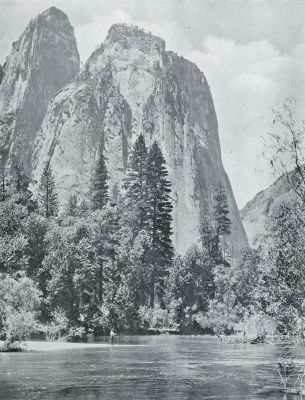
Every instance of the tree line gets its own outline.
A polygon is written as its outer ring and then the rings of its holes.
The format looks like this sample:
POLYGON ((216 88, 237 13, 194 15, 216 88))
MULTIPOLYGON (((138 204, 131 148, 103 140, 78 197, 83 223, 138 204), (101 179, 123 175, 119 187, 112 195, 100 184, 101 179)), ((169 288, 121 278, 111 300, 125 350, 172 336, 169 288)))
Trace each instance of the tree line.
MULTIPOLYGON (((54 177, 50 163, 45 164, 35 195, 31 189, 31 180, 20 166, 16 166, 12 177, 2 176, 0 196, 0 271, 4 282, 9 285, 32 285, 33 308, 28 310, 32 317, 36 315, 39 329, 58 335, 68 331, 103 334, 114 328, 121 332, 144 332, 150 329, 170 328, 178 331, 198 329, 199 325, 194 316, 207 311, 216 294, 216 266, 230 267, 226 257, 226 239, 230 234, 231 224, 226 196, 222 186, 216 190, 212 215, 203 217, 200 225, 201 239, 184 256, 176 255, 172 240, 172 209, 171 190, 166 163, 157 141, 148 149, 142 134, 137 139, 130 154, 122 189, 114 188, 110 195, 106 162, 101 150, 92 175, 89 197, 80 201, 76 194, 71 194, 63 209, 59 212, 59 204, 54 177)), ((9 314, 2 311, 2 332, 9 332, 9 314)))
POLYGON ((72 193, 60 211, 54 176, 50 164, 45 164, 40 181, 34 194, 31 189, 31 180, 20 166, 16 166, 12 177, 2 176, 0 192, 0 315, 2 336, 11 341, 29 334, 34 329, 53 339, 63 336, 81 336, 86 333, 107 334, 111 328, 123 333, 141 333, 171 330, 182 333, 199 333, 226 334, 242 331, 257 336, 272 332, 283 334, 302 329, 305 299, 303 258, 304 230, 302 220, 302 204, 285 204, 275 209, 268 222, 267 232, 259 249, 245 249, 235 260, 230 254, 231 219, 224 187, 216 187, 210 214, 202 216, 199 229, 201 238, 183 255, 177 254, 172 241, 172 212, 171 187, 165 160, 159 146, 155 141, 148 150, 144 138, 140 134, 131 151, 122 188, 115 187, 110 191, 106 161, 101 150, 92 175, 89 196, 82 200, 72 193))
POLYGON ((141 333, 171 330, 182 333, 197 333, 227 334, 241 331, 257 336, 272 332, 287 334, 302 327, 305 294, 304 290, 303 243, 302 205, 293 203, 282 205, 274 211, 268 222, 268 228, 262 244, 258 249, 246 249, 235 259, 230 256, 229 240, 231 232, 230 212, 224 189, 220 185, 215 191, 210 214, 202 216, 200 224, 200 239, 183 256, 176 253, 172 240, 172 212, 171 187, 165 160, 159 146, 156 142, 148 149, 141 134, 134 145, 130 155, 122 188, 114 187, 110 193, 106 161, 101 150, 92 175, 89 197, 81 200, 73 192, 60 211, 54 176, 50 164, 45 164, 40 181, 35 192, 31 190, 31 181, 21 166, 16 166, 12 177, 2 176, 0 194, 0 315, 2 336, 11 341, 29 334, 34 329, 53 339, 63 336, 81 336, 86 333, 107 334, 111 328, 123 333, 141 333))

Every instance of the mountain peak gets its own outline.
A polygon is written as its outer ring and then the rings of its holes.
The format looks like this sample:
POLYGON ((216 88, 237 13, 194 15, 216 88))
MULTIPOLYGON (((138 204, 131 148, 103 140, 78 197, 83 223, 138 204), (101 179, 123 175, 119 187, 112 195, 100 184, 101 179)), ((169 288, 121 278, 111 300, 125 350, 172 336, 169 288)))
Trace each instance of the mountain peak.
POLYGON ((109 44, 118 43, 124 48, 137 48, 144 52, 154 52, 156 51, 162 53, 165 51, 165 41, 161 38, 157 36, 152 35, 150 32, 146 32, 142 29, 137 26, 133 25, 125 24, 115 24, 110 27, 105 43, 105 44, 109 44))
POLYGON ((41 15, 53 17, 60 19, 61 17, 61 19, 65 18, 68 19, 67 15, 61 10, 56 7, 52 6, 41 13, 41 15))
POLYGON ((4 72, 0 88, 0 164, 10 169, 15 162, 23 163, 26 169, 30 169, 32 150, 35 137, 43 119, 49 102, 53 95, 67 83, 72 80, 79 70, 79 57, 73 28, 64 12, 54 7, 52 7, 39 14, 36 18, 31 20, 19 38, 13 43, 11 52, 6 61, 4 72))
POLYGON ((55 7, 50 7, 41 13, 34 19, 29 24, 28 28, 35 28, 35 26, 45 26, 49 29, 55 33, 59 32, 60 33, 64 32, 69 35, 74 32, 74 30, 69 20, 67 15, 61 10, 55 7))

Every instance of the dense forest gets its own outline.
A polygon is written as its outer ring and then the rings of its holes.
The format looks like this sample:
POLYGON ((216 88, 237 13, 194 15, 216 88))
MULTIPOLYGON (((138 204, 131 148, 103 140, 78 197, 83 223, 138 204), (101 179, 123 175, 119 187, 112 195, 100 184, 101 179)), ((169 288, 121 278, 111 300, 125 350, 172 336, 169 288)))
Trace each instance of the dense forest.
POLYGON ((137 333, 160 332, 227 334, 242 332, 249 337, 277 333, 282 334, 303 333, 305 298, 304 244, 305 240, 302 203, 298 202, 282 205, 274 211, 268 225, 268 229, 261 246, 255 250, 247 248, 236 258, 231 257, 229 242, 231 224, 225 190, 220 186, 215 190, 211 214, 201 217, 200 238, 184 255, 177 254, 172 242, 172 212, 171 187, 164 157, 156 141, 148 149, 141 134, 135 143, 130 155, 123 187, 109 190, 106 162, 101 151, 92 175, 90 192, 86 200, 80 200, 73 192, 65 205, 60 208, 51 165, 46 163, 39 183, 32 182, 21 165, 15 166, 12 176, 2 175, 0 193, 0 325, 2 337, 9 343, 23 339, 34 332, 42 333, 49 339, 74 338, 89 333, 97 335, 108 334, 111 328, 120 333, 137 333))

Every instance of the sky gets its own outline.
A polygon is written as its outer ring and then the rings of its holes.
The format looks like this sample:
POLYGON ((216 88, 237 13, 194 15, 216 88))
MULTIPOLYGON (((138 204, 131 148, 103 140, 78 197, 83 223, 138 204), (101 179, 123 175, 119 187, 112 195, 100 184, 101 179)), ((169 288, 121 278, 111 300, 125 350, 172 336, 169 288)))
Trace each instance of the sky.
POLYGON ((238 206, 242 208, 257 192, 267 187, 275 179, 262 154, 269 132, 272 128, 273 109, 279 109, 287 97, 295 97, 297 106, 301 113, 305 108, 305 0, 0 0, 0 63, 4 62, 10 51, 12 42, 16 40, 30 20, 40 12, 51 6, 55 6, 63 10, 68 16, 74 28, 81 59, 84 63, 95 48, 104 40, 112 24, 125 22, 137 25, 165 39, 167 50, 172 50, 196 63, 204 73, 210 86, 217 114, 223 162, 230 179, 238 206))

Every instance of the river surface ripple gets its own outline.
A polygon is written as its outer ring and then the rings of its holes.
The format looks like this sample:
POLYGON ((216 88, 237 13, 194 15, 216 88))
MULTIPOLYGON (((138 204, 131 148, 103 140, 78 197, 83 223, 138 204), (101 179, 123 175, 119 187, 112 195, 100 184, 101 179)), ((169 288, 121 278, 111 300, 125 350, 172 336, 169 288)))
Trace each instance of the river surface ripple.
MULTIPOLYGON (((93 347, 47 352, 9 353, 0 353, 0 400, 34 400, 38 399, 53 400, 98 400, 102 399, 121 400, 169 399, 173 400, 210 399, 218 400, 241 399, 281 400, 285 398, 281 390, 276 368, 281 349, 275 345, 223 344, 216 339, 199 336, 165 336, 116 338, 115 345, 98 348, 93 347)), ((294 395, 286 399, 300 399, 294 395)))

